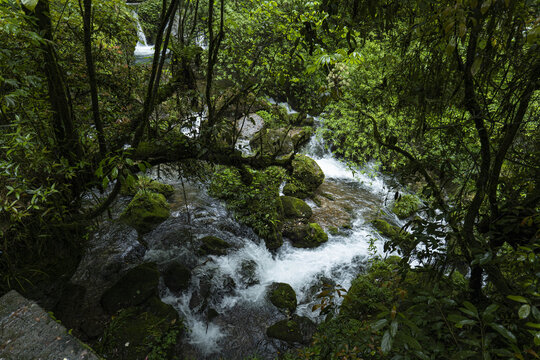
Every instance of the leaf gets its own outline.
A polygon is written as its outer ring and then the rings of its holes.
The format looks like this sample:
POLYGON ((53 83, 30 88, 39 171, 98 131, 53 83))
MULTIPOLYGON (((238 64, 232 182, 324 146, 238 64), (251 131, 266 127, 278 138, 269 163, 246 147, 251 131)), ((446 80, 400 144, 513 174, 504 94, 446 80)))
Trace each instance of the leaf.
POLYGON ((523 304, 518 311, 518 316, 519 314, 520 319, 524 319, 528 317, 531 311, 531 308, 529 304, 523 304))
POLYGON ((508 295, 507 298, 514 301, 522 303, 528 303, 527 299, 521 296, 513 295, 508 295))
POLYGON ((507 339, 514 343, 517 341, 515 335, 503 326, 499 324, 490 324, 491 327, 500 334, 507 339))
POLYGON ((463 320, 462 320, 456 323, 455 325, 457 328, 461 328, 465 325, 473 325, 477 322, 475 320, 467 319, 463 320))
POLYGON ((395 337, 398 329, 398 323, 395 319, 390 325, 390 333, 392 337, 395 337))
POLYGON ((26 6, 26 8, 31 11, 35 11, 34 10, 38 3, 38 0, 21 0, 21 2, 25 8, 26 6))
POLYGON ((487 0, 483 2, 481 6, 481 13, 484 14, 488 11, 491 6, 492 0, 487 0))
POLYGON ((382 352, 385 354, 391 351, 393 339, 389 331, 387 330, 384 334, 382 339, 381 348, 382 352))
MULTIPOLYGON (((478 57, 476 57, 471 67, 471 71, 470 69, 472 75, 475 76, 480 69, 482 63, 482 59, 479 55, 478 57)), ((491 257, 487 258, 482 257, 479 261, 482 264, 487 262, 490 258, 491 257)))
POLYGON ((528 322, 524 325, 537 329, 540 329, 540 324, 536 323, 528 322))
POLYGON ((381 319, 371 325, 371 330, 374 331, 378 331, 382 329, 388 322, 388 320, 386 319, 381 319))
POLYGON ((484 310, 483 315, 484 316, 485 316, 489 315, 493 313, 497 310, 499 306, 496 304, 491 304, 484 310))

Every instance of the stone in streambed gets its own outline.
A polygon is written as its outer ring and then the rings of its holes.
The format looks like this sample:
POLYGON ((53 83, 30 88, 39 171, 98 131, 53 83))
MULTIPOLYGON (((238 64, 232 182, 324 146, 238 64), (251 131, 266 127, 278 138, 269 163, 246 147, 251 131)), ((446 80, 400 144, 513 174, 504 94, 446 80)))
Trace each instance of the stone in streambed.
POLYGON ((284 216, 287 218, 292 219, 298 218, 308 220, 312 215, 312 210, 310 206, 304 201, 300 199, 289 196, 281 196, 280 198, 282 203, 284 216))
POLYGON ((268 297, 271 303, 277 307, 281 309, 287 310, 292 314, 296 309, 297 305, 297 301, 296 294, 293 288, 289 284, 283 283, 279 283, 275 282, 270 285, 268 292, 268 297))
POLYGON ((114 285, 105 292, 101 299, 102 306, 109 314, 113 314, 123 308, 139 305, 152 296, 158 296, 159 272, 155 263, 144 263, 130 270, 114 285))
POLYGON ((323 182, 325 177, 322 170, 314 160, 304 155, 297 155, 292 162, 293 171, 291 176, 291 180, 284 187, 283 192, 285 195, 303 199, 311 196, 314 192, 323 182))
POLYGON ((420 206, 420 199, 414 195, 407 194, 400 197, 394 204, 392 210, 400 219, 404 219, 410 217, 415 214, 418 210, 420 206))
POLYGON ((292 224, 288 223, 284 228, 283 233, 286 237, 290 239, 294 247, 305 248, 313 248, 318 246, 322 244, 328 240, 328 235, 324 231, 319 224, 315 223, 303 224, 305 223, 296 223, 292 224))
POLYGON ((171 290, 177 292, 182 291, 187 289, 189 285, 191 277, 191 271, 186 267, 180 263, 174 262, 167 267, 163 273, 163 277, 165 285, 171 290))
POLYGON ((290 320, 285 319, 278 322, 267 328, 267 336, 290 343, 296 343, 309 344, 317 326, 308 317, 293 315, 290 320))
POLYGON ((155 228, 159 224, 167 219, 170 215, 170 208, 165 198, 162 194, 146 191, 140 191, 134 197, 120 217, 122 221, 136 229, 139 233, 143 234, 148 232, 155 228))
POLYGON ((227 250, 231 245, 225 241, 215 236, 206 236, 201 239, 201 245, 199 251, 202 255, 225 255, 227 250))
POLYGON ((131 184, 123 183, 121 187, 120 193, 125 196, 132 196, 136 195, 140 191, 147 191, 161 194, 168 198, 174 194, 174 187, 171 185, 161 183, 155 180, 153 180, 145 176, 140 176, 137 180, 131 184))

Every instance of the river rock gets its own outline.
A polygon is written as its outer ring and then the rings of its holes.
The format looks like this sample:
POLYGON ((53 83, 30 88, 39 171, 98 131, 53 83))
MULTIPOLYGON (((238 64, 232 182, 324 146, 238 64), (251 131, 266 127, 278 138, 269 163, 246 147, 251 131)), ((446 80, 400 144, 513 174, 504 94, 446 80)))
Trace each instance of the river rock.
POLYGON ((162 356, 172 352, 172 348, 179 339, 182 333, 183 326, 179 320, 178 314, 172 306, 164 303, 156 297, 152 297, 143 306, 137 307, 131 307, 121 310, 116 317, 113 318, 105 334, 101 339, 97 346, 102 354, 111 359, 139 360, 147 358, 154 348, 162 339, 165 335, 169 334, 175 338, 168 343, 161 343, 159 351, 162 356))
POLYGON ((231 245, 225 241, 215 236, 206 236, 201 239, 201 245, 199 251, 202 255, 225 255, 227 250, 231 245))
POLYGON ((174 187, 171 185, 161 183, 155 180, 153 180, 145 176, 140 176, 134 183, 130 184, 123 183, 121 187, 120 193, 125 196, 133 196, 141 190, 146 191, 162 194, 163 196, 168 197, 172 196, 174 193, 174 187))
POLYGON ((293 288, 289 284, 283 283, 279 283, 275 282, 270 285, 268 292, 268 297, 271 303, 277 307, 286 310, 291 314, 296 310, 297 305, 297 301, 296 294, 293 288))
POLYGON ((163 277, 165 285, 171 290, 177 292, 185 290, 189 287, 191 276, 191 271, 186 267, 178 262, 174 262, 168 266, 163 273, 163 277))
POLYGON ((291 114, 289 115, 290 123, 293 125, 306 127, 306 126, 310 127, 314 125, 314 121, 313 117, 309 116, 305 113, 300 112, 300 113, 291 114))
POLYGON ((257 263, 253 260, 243 260, 238 271, 238 272, 242 280, 248 287, 255 285, 259 283, 257 276, 257 263))
POLYGON ((148 191, 142 191, 137 193, 133 199, 128 205, 125 211, 121 215, 120 219, 127 224, 135 228, 139 233, 143 234, 148 232, 155 228, 159 224, 167 219, 170 215, 170 208, 164 196, 160 194, 148 191))
POLYGON ((237 120, 237 130, 241 138, 249 139, 253 138, 255 134, 262 130, 265 124, 263 118, 259 115, 255 113, 250 113, 250 114, 237 120))
POLYGON ((283 193, 288 196, 291 196, 303 199, 311 196, 314 192, 324 181, 324 173, 317 163, 312 159, 304 155, 296 155, 292 162, 293 172, 290 181, 284 186, 283 193))
POLYGON ((400 197, 393 205, 392 210, 400 219, 404 219, 410 217, 415 214, 418 210, 420 206, 420 202, 419 198, 414 195, 407 194, 400 197))
POLYGON ((290 320, 282 320, 267 328, 267 334, 269 337, 278 339, 290 343, 296 343, 309 344, 316 329, 316 324, 307 317, 294 315, 290 320))
POLYGON ((352 191, 347 191, 347 189, 342 189, 343 184, 338 184, 331 182, 324 182, 317 190, 314 195, 313 200, 318 206, 312 209, 314 214, 309 221, 315 222, 328 229, 334 228, 338 234, 341 229, 348 229, 352 227, 353 213, 354 208, 365 207, 366 205, 358 200, 358 196, 351 195, 352 191))
POLYGON ((280 197, 283 207, 283 212, 285 217, 291 219, 303 219, 308 220, 312 215, 312 210, 310 206, 304 201, 300 199, 294 197, 288 196, 282 196, 280 197))
POLYGON ((297 149, 309 142, 309 141, 312 136, 314 132, 313 127, 309 126, 304 126, 306 127, 297 127, 290 129, 288 135, 291 138, 294 148, 297 149))
POLYGON ((285 223, 283 231, 283 235, 290 239, 294 247, 305 248, 312 248, 316 247, 320 245, 328 240, 328 235, 324 231, 319 224, 315 223, 310 223, 306 224, 301 222, 297 222, 293 223, 285 223))
POLYGON ((142 303, 150 297, 158 295, 158 287, 160 274, 155 263, 144 263, 130 270, 113 286, 104 293, 101 299, 101 303, 104 309, 110 314, 114 314, 120 309, 138 305, 142 303))
POLYGON ((389 238, 394 244, 399 245, 402 250, 407 251, 411 250, 414 245, 414 237, 410 234, 404 230, 397 226, 389 224, 387 221, 380 219, 374 219, 371 223, 380 234, 384 236, 389 238))
POLYGON ((263 129, 257 132, 250 141, 250 145, 252 149, 265 155, 277 156, 290 154, 294 149, 294 145, 289 133, 286 128, 274 129, 263 128, 263 129))

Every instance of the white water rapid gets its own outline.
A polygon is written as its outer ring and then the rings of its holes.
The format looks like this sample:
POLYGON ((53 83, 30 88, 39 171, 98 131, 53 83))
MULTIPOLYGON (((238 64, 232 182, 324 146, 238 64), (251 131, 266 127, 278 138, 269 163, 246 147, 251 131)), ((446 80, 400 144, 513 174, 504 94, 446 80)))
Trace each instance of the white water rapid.
POLYGON ((146 37, 142 28, 140 21, 139 21, 137 13, 134 10, 133 14, 136 21, 138 40, 134 51, 134 55, 137 61, 143 61, 151 57, 154 53, 154 46, 147 43, 146 37))
MULTIPOLYGON (((176 259, 194 269, 190 289, 181 295, 175 294, 163 286, 161 296, 164 301, 174 306, 185 319, 190 332, 187 346, 195 358, 240 358, 255 354, 263 358, 272 358, 283 349, 281 342, 265 337, 266 327, 286 317, 266 300, 267 286, 273 282, 284 282, 290 284, 296 292, 298 300, 297 314, 309 317, 318 322, 318 312, 311 312, 312 306, 317 303, 315 296, 320 291, 323 283, 338 284, 345 288, 349 287, 356 274, 364 268, 368 256, 383 252, 383 240, 370 224, 370 220, 382 212, 389 217, 393 216, 385 207, 386 198, 390 191, 383 178, 370 167, 354 172, 324 149, 323 143, 314 136, 303 152, 315 159, 327 177, 321 188, 348 209, 352 215, 351 228, 329 236, 328 242, 315 249, 294 248, 286 239, 283 246, 273 254, 266 248, 264 243, 248 228, 236 222, 223 204, 208 196, 205 189, 192 185, 186 186, 190 225, 185 206, 179 192, 173 216, 144 238, 150 249, 145 256, 145 260, 165 264, 176 259), (192 237, 197 239, 209 235, 215 235, 232 244, 234 249, 224 256, 197 257, 192 249, 186 248, 186 239, 192 237), (208 309, 216 310, 219 316, 211 321, 207 321, 208 309), (242 269, 251 267, 253 273, 247 274, 242 269)), ((179 187, 178 180, 169 179, 169 183, 179 187)), ((314 202, 308 201, 315 211, 317 206, 314 202)))

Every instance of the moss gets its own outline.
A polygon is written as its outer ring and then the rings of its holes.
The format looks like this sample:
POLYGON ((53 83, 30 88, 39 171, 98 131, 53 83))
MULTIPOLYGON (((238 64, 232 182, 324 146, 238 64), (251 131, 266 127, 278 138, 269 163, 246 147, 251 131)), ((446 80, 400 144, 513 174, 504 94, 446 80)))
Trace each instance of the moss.
POLYGON ((297 301, 296 294, 293 288, 289 284, 283 283, 272 283, 269 289, 268 293, 268 297, 271 303, 277 307, 281 309, 287 310, 292 314, 296 309, 297 305, 297 301))
POLYGON ((171 197, 174 193, 174 187, 171 185, 161 183, 157 181, 151 179, 145 176, 140 176, 137 181, 133 184, 129 184, 123 183, 120 191, 122 195, 129 196, 133 196, 141 190, 146 191, 162 194, 166 197, 171 197))
POLYGON ((286 218, 294 218, 309 219, 312 215, 312 209, 307 203, 300 199, 288 196, 281 196, 281 200, 283 207, 283 213, 286 218))
POLYGON ((170 289, 174 291, 182 291, 187 289, 189 285, 191 278, 191 272, 188 268, 183 265, 176 262, 169 265, 165 270, 163 274, 164 284, 170 289))
POLYGON ((146 191, 142 191, 137 193, 120 217, 125 223, 133 227, 139 232, 143 234, 149 232, 156 226, 167 219, 170 215, 170 208, 164 196, 157 193, 146 191))
POLYGON ((328 235, 324 231, 318 223, 314 223, 305 224, 301 223, 285 226, 283 234, 290 239, 294 247, 305 248, 312 248, 316 247, 320 245, 328 240, 328 235))
POLYGON ((159 274, 156 264, 152 263, 144 263, 130 270, 114 285, 105 292, 100 300, 103 307, 108 313, 113 314, 121 309, 141 304, 150 297, 158 294, 159 274))
POLYGON ((292 162, 293 171, 290 182, 284 187, 283 191, 285 195, 301 198, 305 198, 311 196, 316 189, 324 182, 324 173, 314 160, 304 155, 297 155, 292 162))
POLYGON ((339 234, 339 229, 335 226, 330 226, 328 229, 328 231, 330 234, 335 236, 339 234))
POLYGON ((130 307, 119 312, 118 316, 113 318, 100 341, 97 347, 98 351, 107 358, 112 359, 137 360, 146 358, 151 353, 159 353, 161 359, 171 359, 173 355, 172 348, 179 339, 183 329, 183 325, 179 320, 178 314, 171 305, 165 304, 156 297, 152 297, 146 307, 130 307))
POLYGON ((264 239, 269 249, 276 249, 283 244, 280 230, 283 213, 283 209, 279 194, 279 188, 286 175, 284 169, 276 167, 270 167, 263 171, 248 170, 253 177, 251 184, 246 184, 242 182, 239 171, 234 168, 224 168, 214 173, 210 186, 210 195, 227 201, 227 207, 234 212, 239 221, 251 227, 257 235, 264 239))
POLYGON ((384 220, 380 219, 376 219, 372 221, 372 225, 376 228, 379 233, 384 236, 389 238, 395 244, 400 246, 403 250, 408 251, 413 244, 414 239, 412 235, 408 233, 397 226, 392 225, 384 220))
POLYGON ((316 327, 316 326, 308 317, 294 315, 289 319, 282 320, 267 328, 267 336, 291 343, 300 343, 307 344, 310 342, 316 327))
POLYGON ((225 241, 217 237, 213 236, 206 236, 201 239, 201 244, 199 252, 204 255, 225 255, 227 250, 231 245, 225 241))
POLYGON ((290 153, 294 150, 293 142, 286 129, 282 128, 278 129, 270 129, 264 128, 256 133, 250 143, 252 149, 266 155, 278 156, 281 155, 286 155, 290 153))
POLYGON ((400 197, 399 200, 394 203, 392 210, 400 219, 404 219, 409 217, 415 214, 418 210, 420 206, 420 202, 419 198, 414 195, 407 194, 400 197))

